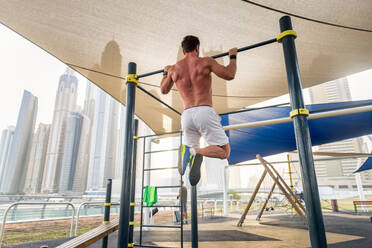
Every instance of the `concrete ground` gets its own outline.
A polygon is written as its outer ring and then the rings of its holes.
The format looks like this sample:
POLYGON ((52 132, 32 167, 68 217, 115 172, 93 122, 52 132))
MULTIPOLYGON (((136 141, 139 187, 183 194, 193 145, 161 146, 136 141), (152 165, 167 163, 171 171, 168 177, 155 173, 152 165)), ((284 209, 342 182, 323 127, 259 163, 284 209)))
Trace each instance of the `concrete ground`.
MULTIPOLYGON (((204 219, 199 219, 199 247, 236 247, 234 248, 245 247, 282 248, 287 247, 310 247, 309 234, 306 226, 301 218, 285 215, 274 215, 266 216, 264 215, 259 223, 255 220, 255 216, 248 216, 242 228, 235 226, 239 218, 224 218, 220 217, 204 219)), ((342 214, 324 213, 324 218, 325 222, 328 247, 333 248, 346 248, 354 247, 363 248, 372 247, 372 224, 369 216, 363 216, 347 214, 342 214)), ((143 237, 144 244, 163 246, 180 247, 180 230, 155 228, 152 231, 144 232, 143 237)), ((51 248, 65 241, 65 239, 31 243, 12 247, 22 248, 20 247, 38 248, 44 244, 51 248)), ((186 225, 184 233, 184 247, 191 247, 191 240, 190 225, 186 225)), ((117 237, 117 233, 110 235, 109 243, 109 247, 116 247, 117 237)), ((101 242, 99 241, 88 247, 93 248, 101 247, 101 242)), ((139 231, 135 231, 136 244, 138 241, 139 231)))

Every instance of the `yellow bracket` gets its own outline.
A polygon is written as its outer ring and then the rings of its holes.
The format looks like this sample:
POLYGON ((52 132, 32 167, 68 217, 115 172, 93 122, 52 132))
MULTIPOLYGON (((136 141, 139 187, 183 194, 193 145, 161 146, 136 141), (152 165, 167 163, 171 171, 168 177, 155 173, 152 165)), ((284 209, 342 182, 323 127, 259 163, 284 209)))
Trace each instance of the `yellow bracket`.
POLYGON ((133 222, 129 222, 129 226, 130 225, 134 226, 135 223, 133 222))
POLYGON ((128 74, 126 78, 126 83, 129 84, 127 83, 132 82, 136 84, 137 86, 138 84, 138 75, 136 74, 128 74))
POLYGON ((111 203, 104 203, 104 206, 111 206, 111 203))
POLYGON ((128 247, 134 247, 134 243, 128 243, 128 247))
POLYGON ((306 109, 302 109, 303 108, 299 109, 296 109, 291 111, 290 114, 290 118, 292 118, 296 116, 301 115, 309 116, 309 111, 306 109))
POLYGON ((277 36, 277 40, 280 44, 281 43, 283 38, 287 36, 294 36, 294 38, 297 38, 297 33, 293 30, 287 30, 281 33, 277 36))
POLYGON ((131 206, 136 206, 135 202, 131 202, 130 205, 131 206))
POLYGON ((109 223, 109 221, 104 221, 101 223, 105 224, 109 223))
POLYGON ((140 137, 136 136, 133 136, 133 139, 138 139, 140 137))

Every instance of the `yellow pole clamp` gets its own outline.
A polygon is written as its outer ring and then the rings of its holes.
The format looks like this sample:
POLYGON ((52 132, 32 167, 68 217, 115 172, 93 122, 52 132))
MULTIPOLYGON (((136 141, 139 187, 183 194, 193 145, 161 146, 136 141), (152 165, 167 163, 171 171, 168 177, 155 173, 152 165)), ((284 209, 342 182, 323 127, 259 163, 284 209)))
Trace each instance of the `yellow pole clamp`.
POLYGON ((303 108, 299 109, 296 109, 291 111, 290 114, 290 118, 292 118, 296 116, 301 115, 309 116, 309 111, 306 109, 302 109, 303 108))
POLYGON ((104 206, 111 206, 111 203, 104 203, 104 206))
POLYGON ((297 38, 297 33, 293 30, 287 30, 281 33, 277 36, 277 40, 280 44, 281 43, 283 38, 287 36, 294 36, 294 38, 297 38))
POLYGON ((133 222, 129 222, 129 226, 130 225, 134 226, 135 223, 133 222))
POLYGON ((128 243, 128 247, 134 247, 134 243, 128 243))
POLYGON ((136 203, 135 202, 131 202, 130 205, 131 206, 136 206, 136 203))
POLYGON ((136 74, 128 74, 126 78, 126 83, 132 82, 136 84, 137 86, 138 84, 138 75, 136 74))
POLYGON ((133 139, 139 139, 139 137, 137 136, 133 136, 133 139))
POLYGON ((104 221, 101 223, 105 224, 109 223, 109 221, 104 221))

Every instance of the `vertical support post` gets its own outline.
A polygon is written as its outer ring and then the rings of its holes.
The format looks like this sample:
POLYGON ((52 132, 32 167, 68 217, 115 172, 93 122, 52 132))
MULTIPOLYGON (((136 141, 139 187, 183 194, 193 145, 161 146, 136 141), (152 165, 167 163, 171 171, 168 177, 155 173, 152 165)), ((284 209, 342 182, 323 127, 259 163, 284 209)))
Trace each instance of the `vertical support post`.
MULTIPOLYGON (((289 154, 287 154, 288 168, 290 183, 290 188, 293 194, 294 194, 294 189, 292 177, 292 172, 291 167, 290 158, 289 154)), ((293 207, 293 213, 295 216, 296 212, 296 211, 293 207)))
MULTIPOLYGON (((309 132, 307 116, 302 114, 300 114, 293 117, 293 121, 296 139, 297 148, 299 155, 300 162, 302 170, 302 175, 305 201, 307 213, 307 217, 309 224, 309 231, 311 244, 313 248, 326 248, 327 244, 323 219, 320 202, 317 182, 314 165, 311 141, 309 132)), ((299 110, 304 108, 304 102, 302 94, 302 89, 300 76, 294 40, 293 36, 290 35, 283 37, 282 42, 286 68, 289 89, 290 99, 292 110, 299 110)), ((283 32, 288 30, 292 30, 292 24, 289 16, 285 16, 280 19, 280 31, 283 32)))
MULTIPOLYGON (((106 190, 106 197, 104 207, 104 217, 103 224, 105 224, 109 222, 110 218, 111 198, 112 182, 112 179, 107 179, 106 190)), ((108 235, 104 237, 102 241, 102 248, 107 248, 108 242, 108 235)))
POLYGON ((228 198, 228 185, 227 174, 228 166, 226 166, 224 167, 223 184, 224 188, 223 189, 223 215, 226 216, 228 215, 228 208, 227 204, 228 198))
MULTIPOLYGON (((355 173, 355 178, 358 191, 359 195, 360 201, 365 201, 365 196, 364 192, 361 178, 360 173, 355 173)), ((358 168, 362 165, 362 161, 361 158, 358 158, 358 163, 357 168, 358 168)), ((364 212, 368 211, 367 207, 364 205, 362 205, 362 208, 364 212)))
POLYGON ((136 76, 136 64, 131 61, 128 65, 128 72, 126 92, 126 113, 125 120, 124 153, 124 161, 122 173, 122 182, 120 204, 120 214, 118 234, 117 248, 127 248, 129 240, 129 218, 130 196, 130 168, 132 161, 133 135, 133 122, 134 118, 135 96, 136 87, 137 81, 136 76))
POLYGON ((191 223, 192 241, 192 248, 198 248, 198 220, 197 201, 197 185, 193 186, 191 186, 191 223))
POLYGON ((130 204, 130 212, 129 233, 129 245, 130 247, 134 247, 134 241, 133 237, 134 229, 134 224, 135 200, 135 196, 136 190, 135 192, 136 180, 136 171, 137 159, 137 155, 138 127, 138 121, 136 118, 134 121, 134 133, 133 140, 134 138, 133 149, 133 160, 131 168, 131 183, 130 204))

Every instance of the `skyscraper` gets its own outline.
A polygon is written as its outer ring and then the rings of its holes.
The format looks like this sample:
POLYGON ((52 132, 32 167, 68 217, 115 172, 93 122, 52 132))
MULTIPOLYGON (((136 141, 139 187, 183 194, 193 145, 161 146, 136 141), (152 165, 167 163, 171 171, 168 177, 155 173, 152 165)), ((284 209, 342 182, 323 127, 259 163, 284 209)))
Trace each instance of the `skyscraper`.
POLYGON ((80 133, 79 147, 78 150, 77 159, 74 176, 73 181, 72 192, 81 194, 85 192, 87 184, 88 171, 89 163, 89 150, 91 122, 89 118, 85 114, 81 114, 82 119, 82 123, 80 133))
POLYGON ((53 118, 49 140, 46 158, 45 171, 43 177, 42 191, 47 193, 50 192, 57 192, 59 183, 61 166, 63 154, 64 140, 66 129, 66 120, 69 113, 75 111, 77 99, 77 94, 78 80, 71 69, 67 68, 66 72, 60 78, 56 95, 53 118))
POLYGON ((38 127, 37 131, 34 135, 32 143, 29 161, 28 166, 26 179, 25 186, 25 192, 33 194, 40 193, 42 180, 43 176, 46 156, 47 147, 49 138, 50 130, 50 124, 46 124, 40 123, 38 127))
MULTIPOLYGON (((349 190, 356 189, 355 179, 352 174, 357 168, 357 159, 350 159, 348 160, 319 161, 315 163, 315 167, 320 187, 321 186, 329 186, 336 189, 344 189, 349 190)), ((337 80, 318 85, 309 89, 310 97, 312 103, 325 103, 332 102, 351 101, 351 96, 348 84, 347 78, 342 78, 337 80)), ((364 152, 362 149, 362 138, 357 138, 353 139, 350 139, 318 146, 318 151, 325 152, 332 152, 357 153, 364 152)), ((372 186, 372 172, 367 172, 362 174, 362 180, 366 183, 372 186)))
POLYGON ((7 167, 7 163, 10 151, 10 150, 13 140, 15 130, 15 126, 9 126, 8 128, 3 130, 2 133, 0 147, 0 192, 3 192, 3 187, 5 180, 7 167))
POLYGON ((14 134, 13 141, 10 148, 9 156, 5 165, 4 180, 2 191, 3 193, 12 194, 23 192, 24 188, 26 174, 30 150, 31 150, 32 139, 35 126, 38 104, 37 97, 34 96, 29 92, 25 90, 23 96, 21 105, 14 134))
POLYGON ((97 92, 95 104, 94 118, 91 135, 90 159, 88 175, 88 190, 94 190, 104 188, 105 186, 106 179, 114 177, 116 159, 118 115, 118 103, 110 96, 102 90, 97 88, 97 92))
POLYGON ((72 191, 73 182, 76 168, 77 164, 77 160, 79 151, 79 146, 82 126, 83 124, 83 117, 80 113, 76 112, 70 112, 69 116, 66 119, 66 129, 64 137, 64 145, 62 158, 60 178, 59 185, 59 192, 65 192, 72 191))

